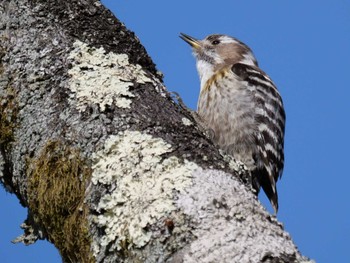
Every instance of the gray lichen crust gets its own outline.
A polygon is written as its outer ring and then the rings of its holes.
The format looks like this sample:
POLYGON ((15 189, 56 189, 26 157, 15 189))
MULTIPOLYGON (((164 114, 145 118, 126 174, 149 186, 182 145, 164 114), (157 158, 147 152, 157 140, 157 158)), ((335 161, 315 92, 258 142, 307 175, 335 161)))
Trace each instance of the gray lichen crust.
POLYGON ((259 262, 263 259, 265 254, 270 253, 275 255, 286 254, 288 255, 295 254, 296 248, 289 236, 275 219, 271 217, 256 199, 255 195, 247 190, 237 179, 231 178, 224 172, 212 170, 203 170, 198 169, 193 174, 191 186, 187 188, 185 192, 180 194, 176 205, 197 224, 197 228, 193 233, 197 238, 187 249, 184 255, 184 262, 188 263, 201 262, 205 263, 214 262, 259 262))

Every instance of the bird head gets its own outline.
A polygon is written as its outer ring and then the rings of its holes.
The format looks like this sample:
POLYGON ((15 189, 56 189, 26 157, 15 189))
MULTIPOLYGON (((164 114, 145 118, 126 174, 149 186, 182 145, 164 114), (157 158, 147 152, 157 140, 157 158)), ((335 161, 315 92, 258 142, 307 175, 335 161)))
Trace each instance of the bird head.
POLYGON ((214 73, 224 67, 232 65, 236 63, 241 63, 250 65, 257 66, 257 62, 252 52, 249 47, 240 41, 232 37, 225 35, 220 34, 216 34, 210 35, 203 39, 202 41, 183 33, 180 33, 180 38, 189 44, 193 48, 193 53, 197 60, 197 67, 199 74, 201 78, 209 72, 214 73))

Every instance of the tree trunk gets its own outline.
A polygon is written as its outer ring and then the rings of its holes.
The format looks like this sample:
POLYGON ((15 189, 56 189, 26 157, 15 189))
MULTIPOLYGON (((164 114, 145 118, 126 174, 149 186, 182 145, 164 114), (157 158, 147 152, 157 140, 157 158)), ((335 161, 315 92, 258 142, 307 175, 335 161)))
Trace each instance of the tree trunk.
POLYGON ((155 66, 133 33, 127 30, 99 1, 91 0, 20 0, 2 0, 0 10, 0 121, 0 180, 6 189, 17 196, 23 206, 28 207, 28 217, 23 224, 24 234, 14 241, 30 244, 39 239, 46 239, 54 244, 59 250, 64 262, 306 262, 280 223, 263 208, 242 178, 249 178, 242 164, 222 155, 198 127, 191 114, 175 103, 165 88, 155 66))

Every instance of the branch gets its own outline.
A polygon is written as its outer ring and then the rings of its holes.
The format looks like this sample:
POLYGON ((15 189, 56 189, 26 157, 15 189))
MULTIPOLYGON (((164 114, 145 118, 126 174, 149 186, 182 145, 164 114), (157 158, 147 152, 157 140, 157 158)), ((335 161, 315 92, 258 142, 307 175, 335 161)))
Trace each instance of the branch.
POLYGON ((65 1, 61 0, 12 0, 3 2, 0 8, 0 75, 0 179, 4 187, 18 197, 22 205, 28 208, 28 217, 23 225, 24 234, 14 241, 30 244, 39 239, 47 239, 58 248, 65 262, 306 262, 280 223, 263 208, 250 188, 249 179, 243 164, 221 154, 197 125, 195 120, 189 112, 175 103, 163 85, 161 76, 137 38, 98 1, 90 0, 65 1))

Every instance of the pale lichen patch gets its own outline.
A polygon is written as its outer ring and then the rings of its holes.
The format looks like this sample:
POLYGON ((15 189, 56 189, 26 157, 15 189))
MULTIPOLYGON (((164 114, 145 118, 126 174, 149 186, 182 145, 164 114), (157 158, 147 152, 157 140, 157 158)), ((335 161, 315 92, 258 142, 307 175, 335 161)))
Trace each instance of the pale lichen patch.
POLYGON ((219 151, 225 162, 228 163, 229 166, 231 170, 236 171, 237 174, 240 175, 248 174, 249 172, 247 171, 249 171, 246 165, 242 162, 233 158, 233 157, 227 154, 220 149, 219 151))
POLYGON ((191 126, 193 123, 187 118, 183 117, 182 120, 183 124, 186 126, 191 126))
POLYGON ((143 84, 149 82, 154 83, 154 81, 145 74, 140 65, 130 63, 127 54, 116 54, 111 52, 107 53, 102 47, 98 48, 92 47, 78 40, 73 45, 73 49, 67 58, 71 60, 72 68, 67 72, 71 75, 69 88, 72 90, 71 101, 75 101, 79 110, 84 111, 89 104, 98 104, 102 112, 106 106, 114 104, 116 106, 122 108, 130 108, 131 99, 135 95, 128 89, 136 83, 143 84))
POLYGON ((173 198, 174 192, 184 192, 186 187, 190 186, 192 182, 192 174, 199 167, 194 163, 186 161, 181 162, 177 157, 173 156, 165 158, 161 155, 172 151, 171 146, 163 140, 137 131, 126 131, 110 137, 105 143, 104 149, 95 154, 94 159, 92 182, 111 186, 113 191, 101 198, 97 209, 101 214, 94 218, 95 223, 106 231, 102 243, 95 242, 94 247, 95 255, 99 252, 100 248, 108 245, 115 249, 121 249, 121 244, 126 242, 132 246, 141 247, 147 244, 151 237, 151 232, 147 231, 146 227, 154 224, 163 217, 176 209, 173 198))

